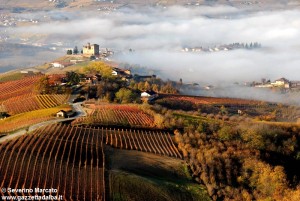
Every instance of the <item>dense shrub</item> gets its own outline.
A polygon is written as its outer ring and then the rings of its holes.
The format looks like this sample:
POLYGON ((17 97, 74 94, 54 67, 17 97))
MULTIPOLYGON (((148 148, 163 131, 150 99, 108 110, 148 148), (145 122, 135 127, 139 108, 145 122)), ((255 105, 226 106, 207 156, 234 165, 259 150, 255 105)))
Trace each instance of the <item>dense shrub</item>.
POLYGON ((195 180, 206 185, 208 191, 213 200, 234 200, 238 201, 243 200, 272 200, 276 201, 289 200, 299 200, 300 196, 300 184, 298 179, 300 175, 296 167, 291 173, 291 166, 300 164, 297 158, 300 152, 298 144, 299 142, 299 132, 300 128, 295 126, 268 125, 264 124, 246 123, 235 125, 218 124, 213 122, 207 123, 202 122, 197 128, 189 127, 182 132, 175 130, 175 139, 194 176, 195 180), (290 181, 292 177, 295 181, 290 181))

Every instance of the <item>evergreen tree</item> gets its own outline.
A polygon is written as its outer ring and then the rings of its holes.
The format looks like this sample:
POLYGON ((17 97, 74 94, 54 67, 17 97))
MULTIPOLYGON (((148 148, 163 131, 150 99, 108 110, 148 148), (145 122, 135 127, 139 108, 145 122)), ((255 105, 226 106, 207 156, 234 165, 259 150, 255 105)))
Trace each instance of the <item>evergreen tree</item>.
POLYGON ((70 49, 68 50, 67 51, 67 55, 72 55, 72 50, 70 49))
POLYGON ((73 54, 76 55, 79 53, 77 46, 75 46, 73 50, 73 54))

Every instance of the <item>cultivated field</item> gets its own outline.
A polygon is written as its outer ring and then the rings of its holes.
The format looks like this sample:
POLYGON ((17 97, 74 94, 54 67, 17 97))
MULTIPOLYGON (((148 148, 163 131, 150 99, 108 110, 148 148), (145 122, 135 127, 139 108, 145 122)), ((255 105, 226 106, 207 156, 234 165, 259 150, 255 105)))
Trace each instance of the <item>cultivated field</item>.
POLYGON ((194 96, 174 95, 161 95, 162 99, 168 101, 187 101, 197 105, 260 105, 265 103, 262 101, 250 100, 234 98, 224 98, 214 97, 194 96))
MULTIPOLYGON (((104 145, 122 149, 134 150, 152 153, 163 156, 172 156, 181 159, 181 156, 168 133, 160 132, 149 132, 137 130, 121 130, 102 128, 81 127, 59 124, 55 125, 51 125, 38 129, 34 132, 4 143, 0 144, 0 180, 1 186, 32 189, 36 187, 49 189, 51 188, 58 189, 57 193, 50 195, 63 195, 64 200, 105 200, 105 154, 104 145)), ((19 192, 12 195, 21 195, 19 192)), ((35 193, 30 194, 35 196, 35 193)))
POLYGON ((11 98, 24 95, 33 93, 34 87, 36 83, 40 80, 41 76, 35 76, 31 77, 28 77, 20 80, 12 81, 5 82, 0 84, 0 92, 1 90, 0 96, 0 100, 1 102, 11 98))
POLYGON ((4 110, 11 115, 13 115, 31 111, 55 107, 62 104, 66 103, 68 101, 69 95, 62 95, 58 94, 54 95, 45 95, 25 94, 27 95, 13 97, 3 102, 2 103, 2 110, 4 110))
POLYGON ((178 151, 176 146, 175 146, 169 133, 158 131, 149 131, 126 129, 117 129, 119 130, 113 129, 101 129, 101 131, 105 136, 105 143, 113 147, 124 149, 135 150, 152 153, 179 158, 182 158, 181 154, 178 151))
POLYGON ((73 122, 74 125, 87 124, 99 125, 112 126, 127 126, 132 127, 145 128, 154 127, 154 118, 148 114, 145 113, 137 107, 136 106, 120 105, 96 105, 92 107, 90 107, 94 110, 86 117, 84 117, 76 119, 77 120, 73 122))
POLYGON ((72 108, 68 105, 60 105, 62 106, 47 109, 35 110, 36 111, 27 112, 15 115, 4 119, 0 119, 0 133, 4 134, 7 133, 35 124, 53 119, 55 116, 56 112, 60 111, 58 110, 63 110, 67 111, 71 109, 72 108))
MULTIPOLYGON (((75 127, 60 125, 50 126, 39 129, 33 133, 2 144, 0 146, 0 177, 1 187, 8 187, 32 189, 36 187, 40 188, 49 189, 53 188, 58 190, 58 192, 50 195, 62 195, 64 200, 105 200, 105 183, 104 176, 105 166, 103 147, 103 135, 96 129, 79 128, 75 127)), ((14 195, 23 195, 19 193, 14 193, 14 195)), ((38 193, 31 193, 32 196, 38 193)))

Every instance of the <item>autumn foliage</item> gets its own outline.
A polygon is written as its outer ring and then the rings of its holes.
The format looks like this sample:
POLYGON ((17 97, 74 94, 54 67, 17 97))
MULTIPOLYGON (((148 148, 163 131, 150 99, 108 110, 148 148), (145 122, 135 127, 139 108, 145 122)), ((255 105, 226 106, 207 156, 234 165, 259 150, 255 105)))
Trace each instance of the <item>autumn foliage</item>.
POLYGON ((55 95, 37 95, 30 93, 32 94, 26 94, 22 96, 18 96, 14 97, 2 102, 2 106, 6 112, 12 115, 18 114, 35 110, 44 109, 58 106, 59 105, 66 103, 68 101, 69 95, 53 94, 55 95))
POLYGON ((154 118, 148 114, 147 114, 135 106, 125 105, 93 105, 95 106, 91 107, 93 110, 87 117, 83 117, 76 119, 73 123, 74 125, 79 124, 88 124, 101 125, 119 126, 142 127, 154 127, 154 118))
POLYGON ((31 77, 27 77, 20 80, 12 81, 5 82, 0 84, 0 102, 17 96, 20 96, 33 93, 34 91, 35 86, 39 81, 41 77, 42 76, 33 76, 31 77))
MULTIPOLYGON (((49 193, 53 196, 63 195, 63 200, 105 200, 105 181, 104 177, 105 167, 105 157, 103 149, 103 134, 97 129, 80 128, 63 125, 50 125, 36 130, 32 133, 20 137, 0 144, 0 186, 11 186, 21 189, 33 189, 37 187, 43 189, 57 189, 57 193, 49 193)), ((9 194, 18 196, 27 195, 29 193, 20 193, 16 192, 9 194)), ((48 195, 48 193, 40 194, 35 192, 30 195, 48 195)), ((0 195, 8 195, 8 193, 1 191, 0 195)))
POLYGON ((287 159, 297 162, 298 153, 299 127, 287 127, 270 125, 256 124, 247 124, 232 126, 220 125, 196 131, 192 129, 186 130, 184 133, 179 131, 175 131, 175 139, 181 151, 191 170, 196 181, 205 184, 211 197, 215 200, 219 199, 224 200, 234 200, 238 201, 243 200, 273 200, 277 201, 288 200, 295 200, 299 199, 300 192, 299 187, 299 174, 296 172, 288 172, 287 159), (278 160, 285 161, 281 163, 278 160), (294 178, 293 182, 290 178, 294 178))

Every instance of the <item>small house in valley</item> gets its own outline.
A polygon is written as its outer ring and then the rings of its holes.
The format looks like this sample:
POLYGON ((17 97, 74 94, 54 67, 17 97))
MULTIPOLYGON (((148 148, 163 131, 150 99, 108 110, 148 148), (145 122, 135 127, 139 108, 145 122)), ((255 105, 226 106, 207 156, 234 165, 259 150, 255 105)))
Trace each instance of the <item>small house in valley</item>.
POLYGON ((69 111, 60 110, 60 111, 56 113, 56 117, 59 118, 67 118, 74 117, 76 114, 77 113, 71 110, 69 111))
POLYGON ((141 75, 135 74, 134 73, 133 78, 136 82, 145 81, 153 79, 155 79, 158 77, 155 75, 141 75))
POLYGON ((141 94, 141 99, 145 101, 151 101, 158 97, 158 94, 155 92, 151 90, 146 90, 148 91, 143 91, 141 94))
POLYGON ((120 73, 116 70, 113 70, 112 73, 113 76, 116 76, 120 73))
POLYGON ((87 74, 85 78, 81 78, 82 81, 85 81, 85 83, 90 84, 97 84, 99 80, 100 82, 101 80, 101 75, 99 74, 87 74))
POLYGON ((60 110, 60 111, 56 113, 56 117, 59 118, 66 118, 67 116, 67 112, 63 110, 60 110))
POLYGON ((131 72, 132 71, 128 69, 124 69, 116 68, 116 67, 112 69, 112 75, 115 76, 121 77, 123 81, 124 80, 129 81, 132 77, 131 72))

